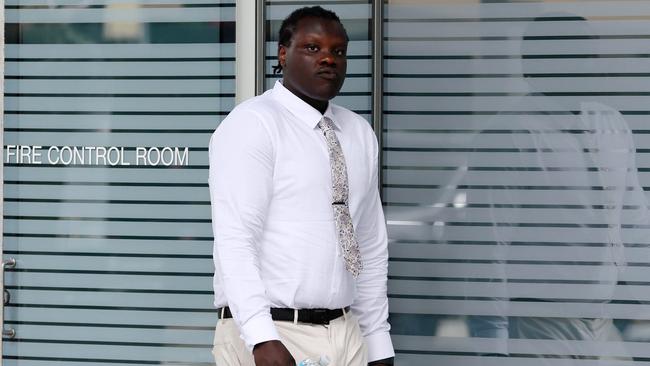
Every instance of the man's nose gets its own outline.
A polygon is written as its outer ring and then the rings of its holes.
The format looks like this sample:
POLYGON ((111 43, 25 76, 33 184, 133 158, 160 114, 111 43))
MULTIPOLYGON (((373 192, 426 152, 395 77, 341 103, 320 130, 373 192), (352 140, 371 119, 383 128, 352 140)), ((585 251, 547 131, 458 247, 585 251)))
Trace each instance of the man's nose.
POLYGON ((335 65, 335 59, 334 55, 329 52, 324 52, 320 60, 320 64, 325 65, 335 65))

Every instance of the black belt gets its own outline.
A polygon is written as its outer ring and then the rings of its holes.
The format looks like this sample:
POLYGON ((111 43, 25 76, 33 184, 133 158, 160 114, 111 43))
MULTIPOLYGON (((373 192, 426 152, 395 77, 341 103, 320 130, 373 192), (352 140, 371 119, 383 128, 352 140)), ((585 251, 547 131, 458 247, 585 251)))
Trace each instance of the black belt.
MULTIPOLYGON (((336 309, 332 310, 328 309, 302 309, 298 310, 298 322, 322 325, 329 324, 329 322, 342 316, 349 311, 349 307, 345 307, 344 309, 336 309)), ((295 309, 285 308, 271 308, 270 312, 273 320, 282 321, 294 321, 295 313, 295 309)), ((219 315, 223 314, 223 319, 232 318, 232 314, 228 306, 224 308, 219 310, 219 315)))

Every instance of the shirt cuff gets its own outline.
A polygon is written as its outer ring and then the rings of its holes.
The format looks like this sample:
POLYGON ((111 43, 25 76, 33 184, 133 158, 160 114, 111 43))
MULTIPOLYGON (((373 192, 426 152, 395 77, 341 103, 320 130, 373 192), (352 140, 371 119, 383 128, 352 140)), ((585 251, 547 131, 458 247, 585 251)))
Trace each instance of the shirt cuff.
POLYGON ((248 350, 252 352, 253 348, 256 344, 272 340, 281 340, 271 317, 270 313, 256 316, 250 319, 244 324, 241 327, 240 332, 248 350))
POLYGON ((395 356, 394 350, 393 346, 392 341, 388 332, 381 332, 366 336, 365 340, 368 350, 368 362, 390 358, 395 356))

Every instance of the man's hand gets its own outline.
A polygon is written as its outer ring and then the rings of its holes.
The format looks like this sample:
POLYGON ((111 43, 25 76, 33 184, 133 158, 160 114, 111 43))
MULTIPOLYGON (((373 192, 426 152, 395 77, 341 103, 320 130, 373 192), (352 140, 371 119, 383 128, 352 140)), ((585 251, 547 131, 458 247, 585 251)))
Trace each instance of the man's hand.
POLYGON ((269 341, 260 343, 254 346, 253 350, 253 354, 256 366, 295 366, 296 362, 287 349, 280 341, 276 340, 269 341))

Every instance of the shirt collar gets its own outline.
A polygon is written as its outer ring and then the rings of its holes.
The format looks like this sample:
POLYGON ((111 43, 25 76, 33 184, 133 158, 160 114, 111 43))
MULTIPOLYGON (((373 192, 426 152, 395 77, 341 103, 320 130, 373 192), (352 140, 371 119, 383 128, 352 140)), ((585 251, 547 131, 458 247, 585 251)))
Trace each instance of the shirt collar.
POLYGON ((335 129, 340 130, 340 126, 332 110, 332 103, 328 102, 327 108, 324 114, 322 114, 313 107, 298 97, 282 85, 281 81, 277 80, 272 90, 272 94, 273 98, 290 111, 296 118, 305 123, 312 129, 316 128, 323 116, 329 117, 334 123, 335 129))

